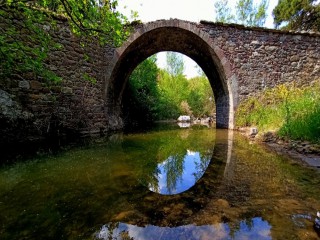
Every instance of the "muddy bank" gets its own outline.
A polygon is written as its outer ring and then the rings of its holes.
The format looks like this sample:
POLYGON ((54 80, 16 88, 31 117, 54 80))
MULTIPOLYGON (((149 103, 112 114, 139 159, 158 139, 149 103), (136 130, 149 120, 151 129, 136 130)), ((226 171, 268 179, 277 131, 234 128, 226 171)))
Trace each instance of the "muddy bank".
POLYGON ((307 141, 295 140, 288 139, 278 136, 275 132, 271 131, 261 133, 255 128, 238 128, 237 131, 249 138, 252 141, 263 145, 279 154, 288 156, 306 166, 310 166, 314 168, 320 169, 320 144, 315 144, 307 141))

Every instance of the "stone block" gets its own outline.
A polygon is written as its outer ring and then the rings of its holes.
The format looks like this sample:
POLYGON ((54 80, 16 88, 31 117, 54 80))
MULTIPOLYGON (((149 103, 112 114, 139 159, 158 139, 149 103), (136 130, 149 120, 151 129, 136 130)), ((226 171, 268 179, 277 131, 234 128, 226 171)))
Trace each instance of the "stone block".
POLYGON ((29 81, 23 80, 21 81, 19 81, 19 88, 26 89, 30 89, 30 85, 29 81))
POLYGON ((56 93, 60 93, 61 91, 61 87, 59 86, 53 86, 50 88, 52 92, 56 93))
POLYGON ((258 129, 255 127, 251 127, 249 130, 249 134, 250 136, 254 136, 258 134, 258 129))
POLYGON ((42 98, 42 95, 38 94, 31 94, 30 93, 29 98, 31 101, 36 101, 42 98))
POLYGON ((41 82, 33 80, 31 81, 30 82, 30 88, 33 90, 41 90, 42 89, 42 85, 41 82))
POLYGON ((300 57, 296 55, 290 57, 290 61, 295 62, 296 62, 300 60, 300 57))
POLYGON ((63 87, 62 89, 61 87, 61 92, 65 94, 72 94, 73 92, 72 88, 68 87, 63 87))

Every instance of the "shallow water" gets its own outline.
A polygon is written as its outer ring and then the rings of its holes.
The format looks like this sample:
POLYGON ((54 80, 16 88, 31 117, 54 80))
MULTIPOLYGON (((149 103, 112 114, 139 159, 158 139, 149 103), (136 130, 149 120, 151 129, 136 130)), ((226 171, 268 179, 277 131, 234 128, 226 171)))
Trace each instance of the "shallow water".
POLYGON ((94 144, 73 149, 54 156, 43 157, 0 168, 0 239, 319 239, 313 227, 316 212, 320 210, 320 174, 297 164, 293 161, 279 156, 255 144, 251 144, 235 132, 201 127, 182 129, 170 127, 143 133, 129 134, 118 134, 94 144))

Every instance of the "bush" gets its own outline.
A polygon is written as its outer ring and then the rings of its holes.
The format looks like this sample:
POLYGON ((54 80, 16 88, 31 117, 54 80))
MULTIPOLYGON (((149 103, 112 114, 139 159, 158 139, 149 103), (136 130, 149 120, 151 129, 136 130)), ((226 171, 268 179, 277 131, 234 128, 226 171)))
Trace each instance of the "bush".
POLYGON ((261 131, 272 130, 277 130, 279 135, 298 140, 307 140, 315 142, 320 142, 320 83, 316 82, 307 87, 299 88, 294 84, 287 84, 279 85, 272 89, 267 90, 257 96, 249 98, 239 105, 236 115, 236 126, 257 126, 261 131))

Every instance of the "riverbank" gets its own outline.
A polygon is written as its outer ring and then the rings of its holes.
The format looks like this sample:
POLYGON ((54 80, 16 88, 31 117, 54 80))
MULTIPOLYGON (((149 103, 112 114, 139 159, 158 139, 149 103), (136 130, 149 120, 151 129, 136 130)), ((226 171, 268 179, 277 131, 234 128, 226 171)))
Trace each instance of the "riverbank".
POLYGON ((320 144, 315 144, 308 141, 293 140, 278 136, 275 132, 269 131, 261 133, 255 128, 240 128, 236 130, 240 132, 240 133, 248 138, 252 141, 263 145, 281 155, 289 156, 291 158, 297 161, 303 165, 318 169, 320 172, 320 144))

